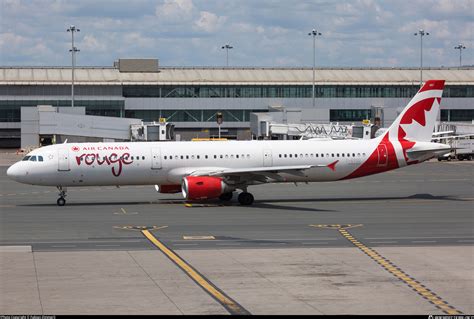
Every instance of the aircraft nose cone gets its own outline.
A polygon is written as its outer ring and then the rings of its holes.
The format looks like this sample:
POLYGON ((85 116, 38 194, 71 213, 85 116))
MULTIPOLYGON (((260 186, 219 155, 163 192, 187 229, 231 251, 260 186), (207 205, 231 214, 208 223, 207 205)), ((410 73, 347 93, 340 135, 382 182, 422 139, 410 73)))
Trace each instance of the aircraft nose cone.
POLYGON ((15 164, 14 164, 8 168, 7 172, 7 176, 10 178, 14 180, 18 180, 21 177, 22 173, 20 168, 19 165, 15 164))

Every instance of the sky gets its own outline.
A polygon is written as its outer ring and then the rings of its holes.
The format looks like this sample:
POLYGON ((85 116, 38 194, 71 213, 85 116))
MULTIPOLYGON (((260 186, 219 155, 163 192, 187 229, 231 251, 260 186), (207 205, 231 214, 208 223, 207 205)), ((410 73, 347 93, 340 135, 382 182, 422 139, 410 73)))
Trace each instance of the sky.
POLYGON ((158 58, 161 66, 226 66, 226 51, 221 48, 228 43, 234 47, 229 52, 229 66, 284 67, 311 67, 313 63, 313 38, 307 34, 314 28, 323 35, 316 37, 316 67, 418 67, 420 63, 420 37, 413 34, 422 28, 431 34, 423 38, 423 65, 435 67, 459 65, 459 51, 453 48, 460 43, 464 44, 462 65, 474 65, 474 0, 396 0, 388 1, 366 0, 341 1, 329 0, 163 0, 159 1, 137 0, 29 0, 0 0, 0 66, 70 66, 71 33, 65 32, 71 24, 81 29, 75 36, 76 47, 80 50, 76 58, 78 66, 110 66, 119 58, 158 58))

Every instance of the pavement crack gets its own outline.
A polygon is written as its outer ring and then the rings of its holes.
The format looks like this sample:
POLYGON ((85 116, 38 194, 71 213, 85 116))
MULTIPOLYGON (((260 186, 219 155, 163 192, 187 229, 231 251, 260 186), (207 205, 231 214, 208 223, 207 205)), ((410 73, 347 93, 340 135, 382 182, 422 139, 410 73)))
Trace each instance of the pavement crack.
POLYGON ((136 264, 147 276, 160 290, 166 297, 176 308, 183 316, 184 314, 181 310, 177 305, 160 286, 151 276, 141 265, 141 264, 137 262, 137 261, 130 252, 131 251, 127 251, 127 253, 136 264))
POLYGON ((32 252, 33 264, 34 264, 35 274, 37 286, 38 296, 41 309, 41 314, 44 315, 44 310, 41 298, 41 294, 39 285, 39 281, 37 267, 35 256, 35 254, 36 253, 32 252))

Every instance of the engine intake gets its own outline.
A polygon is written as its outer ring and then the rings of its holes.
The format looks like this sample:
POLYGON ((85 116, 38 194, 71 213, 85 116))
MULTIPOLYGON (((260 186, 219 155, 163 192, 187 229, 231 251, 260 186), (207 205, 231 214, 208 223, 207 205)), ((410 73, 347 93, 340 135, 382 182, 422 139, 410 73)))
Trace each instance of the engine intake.
POLYGON ((222 178, 218 177, 196 176, 188 176, 183 178, 182 187, 182 191, 184 199, 193 200, 209 199, 218 198, 222 194, 226 192, 230 192, 234 190, 224 182, 222 178))

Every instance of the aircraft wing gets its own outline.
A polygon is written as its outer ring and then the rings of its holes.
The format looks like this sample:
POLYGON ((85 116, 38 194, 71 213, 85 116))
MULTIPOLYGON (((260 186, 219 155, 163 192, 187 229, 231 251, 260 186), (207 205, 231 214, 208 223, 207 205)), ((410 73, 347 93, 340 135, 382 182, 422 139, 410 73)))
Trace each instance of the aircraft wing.
POLYGON ((268 179, 276 181, 286 181, 279 173, 284 173, 299 176, 305 176, 303 171, 312 168, 328 168, 334 171, 337 161, 328 165, 304 165, 282 166, 247 168, 239 168, 233 169, 221 168, 213 170, 197 170, 188 175, 195 176, 217 176, 226 178, 228 181, 243 182, 268 182, 268 179))

